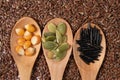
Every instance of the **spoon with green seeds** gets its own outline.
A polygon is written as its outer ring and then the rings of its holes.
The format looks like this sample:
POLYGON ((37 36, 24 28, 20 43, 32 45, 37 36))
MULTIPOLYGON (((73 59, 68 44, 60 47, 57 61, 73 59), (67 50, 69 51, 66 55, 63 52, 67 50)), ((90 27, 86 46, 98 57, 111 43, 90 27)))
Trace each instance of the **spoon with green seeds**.
POLYGON ((45 26, 45 27, 42 34, 42 42, 44 55, 46 59, 49 69, 51 76, 51 80, 62 80, 63 74, 68 61, 71 54, 72 48, 73 39, 73 35, 69 24, 63 19, 59 18, 57 18, 50 20, 45 26))

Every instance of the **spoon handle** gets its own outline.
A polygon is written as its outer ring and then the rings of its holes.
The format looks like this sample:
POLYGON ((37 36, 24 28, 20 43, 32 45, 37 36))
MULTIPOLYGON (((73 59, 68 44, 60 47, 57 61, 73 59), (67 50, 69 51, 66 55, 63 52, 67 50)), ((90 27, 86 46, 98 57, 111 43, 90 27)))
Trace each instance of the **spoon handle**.
POLYGON ((51 76, 51 80, 62 80, 63 75, 65 67, 66 66, 64 66, 61 64, 53 64, 52 66, 51 64, 50 70, 51 68, 50 72, 51 76))
POLYGON ((91 76, 88 77, 86 76, 81 78, 83 79, 81 80, 96 80, 96 77, 91 77, 93 76, 89 77, 91 76))
POLYGON ((18 68, 20 79, 21 80, 30 80, 31 75, 31 71, 32 71, 30 66, 29 65, 25 66, 27 65, 16 65, 20 68, 18 68))
POLYGON ((88 71, 85 72, 83 72, 81 78, 82 76, 82 80, 96 80, 97 73, 95 74, 93 70, 93 73, 92 73, 88 71))

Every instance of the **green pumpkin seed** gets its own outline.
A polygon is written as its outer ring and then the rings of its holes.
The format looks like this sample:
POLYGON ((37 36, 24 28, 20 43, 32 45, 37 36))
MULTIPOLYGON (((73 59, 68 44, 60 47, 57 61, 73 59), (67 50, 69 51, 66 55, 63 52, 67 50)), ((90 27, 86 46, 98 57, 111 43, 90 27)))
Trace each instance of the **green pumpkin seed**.
POLYGON ((47 41, 43 43, 44 48, 50 50, 51 50, 57 47, 58 45, 58 44, 52 41, 47 41))
POLYGON ((58 52, 55 54, 56 56, 55 60, 58 61, 62 60, 65 56, 67 52, 68 51, 64 51, 64 52, 59 53, 61 52, 58 53, 58 52))
POLYGON ((45 32, 44 35, 46 37, 51 36, 55 36, 57 34, 50 32, 45 32))
POLYGON ((57 43, 62 43, 62 36, 58 30, 56 30, 56 35, 57 43))
POLYGON ((54 42, 57 43, 57 40, 55 38, 54 42))
POLYGON ((54 50, 53 48, 52 52, 55 54, 58 53, 55 48, 54 50))
POLYGON ((46 42, 46 40, 44 36, 42 38, 42 42, 46 42))
POLYGON ((46 41, 54 41, 56 38, 56 36, 47 36, 46 39, 46 41))
POLYGON ((49 23, 48 26, 48 30, 51 32, 55 33, 56 31, 56 25, 52 23, 49 23))
POLYGON ((54 57, 54 53, 50 51, 50 52, 47 53, 47 57, 50 59, 53 59, 54 57))
POLYGON ((65 23, 60 23, 57 25, 57 29, 63 36, 66 32, 66 27, 65 23))
POLYGON ((68 47, 69 49, 69 44, 67 43, 62 43, 57 49, 58 52, 62 52, 67 51, 68 47))
POLYGON ((63 59, 65 56, 67 51, 61 52, 55 51, 57 50, 54 50, 50 51, 54 53, 54 59, 55 61, 59 61, 63 59))
POLYGON ((67 42, 67 36, 65 34, 63 37, 63 42, 67 42))

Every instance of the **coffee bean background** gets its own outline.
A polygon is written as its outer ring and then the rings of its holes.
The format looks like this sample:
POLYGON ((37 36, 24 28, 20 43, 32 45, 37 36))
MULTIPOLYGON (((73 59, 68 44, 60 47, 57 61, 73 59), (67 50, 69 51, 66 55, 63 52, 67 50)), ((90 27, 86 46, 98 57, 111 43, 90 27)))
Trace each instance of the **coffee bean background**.
MULTIPOLYGON (((36 20, 36 21, 39 25, 42 31, 47 22, 52 19, 58 17, 65 19, 71 26, 71 28, 74 35, 78 28, 85 24, 85 23, 90 22, 94 23, 99 26, 100 26, 104 33, 106 37, 107 47, 106 54, 102 67, 101 67, 97 77, 97 80, 120 80, 120 0, 0 0, 0 80, 19 80, 19 76, 17 67, 11 55, 10 44, 10 37, 11 31, 16 22, 21 18, 25 16, 27 16, 31 17, 36 20)), ((31 80, 50 80, 50 74, 41 48, 41 51, 36 61, 32 71, 31 80)), ((72 54, 70 58, 64 73, 63 80, 81 80, 80 74, 76 65, 72 54)))

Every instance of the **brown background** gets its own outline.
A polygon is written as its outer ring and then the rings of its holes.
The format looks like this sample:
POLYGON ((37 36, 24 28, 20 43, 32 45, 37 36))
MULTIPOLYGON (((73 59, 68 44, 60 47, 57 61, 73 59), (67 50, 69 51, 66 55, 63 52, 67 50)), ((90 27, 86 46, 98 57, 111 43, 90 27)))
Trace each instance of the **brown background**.
MULTIPOLYGON (((100 26, 105 34, 107 42, 107 49, 105 59, 96 79, 99 80, 120 80, 120 0, 0 0, 0 80, 15 80, 19 78, 17 68, 13 59, 11 55, 10 46, 10 34, 12 29, 15 24, 20 18, 24 16, 28 16, 34 18, 37 22, 42 30, 47 22, 52 19, 56 17, 60 17, 66 20, 70 23, 73 33, 74 35, 76 31, 77 31, 79 27, 88 22, 92 22, 100 26)), ((31 80, 50 80, 50 76, 49 72, 44 56, 41 51, 38 57, 34 66, 31 78, 31 80)), ((77 67, 73 58, 73 53, 70 58, 63 77, 63 80, 81 80, 81 78, 77 67)))

